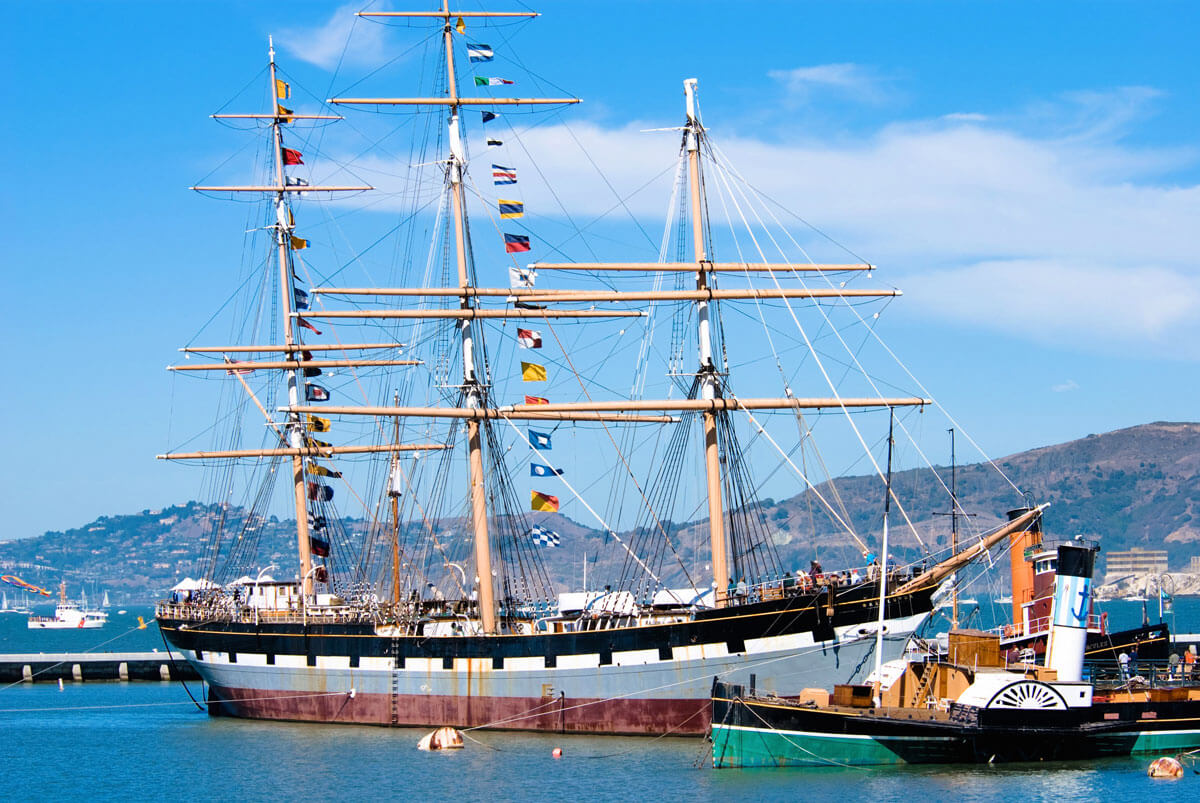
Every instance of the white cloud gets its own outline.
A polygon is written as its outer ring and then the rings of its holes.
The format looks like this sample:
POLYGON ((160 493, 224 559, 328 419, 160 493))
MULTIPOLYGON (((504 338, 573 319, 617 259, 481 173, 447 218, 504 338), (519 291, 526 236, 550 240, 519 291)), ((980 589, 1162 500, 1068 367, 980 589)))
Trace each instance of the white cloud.
POLYGON ((768 76, 783 85, 792 101, 802 103, 808 102, 814 92, 820 90, 833 92, 861 102, 876 103, 884 99, 881 79, 870 69, 854 63, 835 63, 785 70, 770 70, 768 76))
POLYGON ((1008 260, 987 262, 909 276, 903 282, 916 314, 935 314, 981 328, 1018 332, 1030 339, 1050 343, 1091 344, 1132 350, 1147 344, 1171 345, 1178 356, 1200 356, 1195 349, 1182 344, 1194 342, 1200 330, 1200 275, 1177 268, 1121 266, 1048 260, 1008 260), (1176 345, 1185 330, 1189 335, 1176 345))
MULTIPOLYGON (((1014 122, 954 118, 888 125, 856 140, 820 141, 797 136, 780 143, 735 134, 737 121, 713 120, 717 145, 753 186, 882 267, 879 279, 899 285, 908 296, 904 305, 926 315, 1005 331, 1021 337, 1087 350, 1124 341, 1131 347, 1200 342, 1200 270, 1195 257, 1200 251, 1200 187, 1162 181, 1161 176, 1191 165, 1195 155, 1175 150, 1136 149, 1112 139, 1129 116, 1119 102, 1112 122, 1090 117, 1090 137, 1022 134, 1014 122)), ((559 201, 580 226, 602 216, 617 222, 633 212, 656 242, 667 203, 678 145, 676 135, 639 132, 656 124, 640 121, 618 129, 593 124, 551 125, 505 135, 507 158, 518 162, 524 199, 543 240, 560 243, 565 237, 559 201), (556 188, 553 196, 543 185, 534 163, 556 188), (608 182, 599 179, 593 164, 603 167, 608 182), (626 195, 619 202, 609 184, 626 195)), ((713 223, 720 228, 733 206, 717 170, 708 170, 707 179, 713 223)), ((478 153, 473 171, 483 193, 493 192, 485 170, 489 156, 478 153)), ((399 179, 363 174, 373 185, 399 188, 399 179)), ((826 244, 816 259, 846 259, 826 244)), ((379 169, 402 174, 395 164, 378 163, 379 169)), ((804 245, 819 249, 823 244, 810 234, 804 245)))
POLYGON ((1069 379, 1064 382, 1051 386, 1051 392, 1060 393, 1070 392, 1079 389, 1079 385, 1072 379, 1069 379))
POLYGON ((284 30, 278 38, 279 44, 293 56, 327 70, 335 68, 340 61, 356 64, 380 64, 388 58, 383 47, 383 37, 387 27, 356 16, 355 12, 361 10, 359 4, 348 4, 336 9, 323 26, 315 29, 305 29, 297 28, 284 30), (353 42, 349 41, 353 31, 353 42))

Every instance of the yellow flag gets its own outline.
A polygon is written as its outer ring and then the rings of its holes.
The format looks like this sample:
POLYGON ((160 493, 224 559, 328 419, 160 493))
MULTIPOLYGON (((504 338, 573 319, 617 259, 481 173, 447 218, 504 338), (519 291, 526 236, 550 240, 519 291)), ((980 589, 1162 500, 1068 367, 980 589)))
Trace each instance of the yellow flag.
POLYGON ((522 377, 523 381, 529 382, 534 381, 547 381, 547 372, 545 366, 538 364, 525 362, 521 362, 522 377))
POLYGON ((308 240, 294 236, 290 236, 292 250, 302 250, 308 247, 308 240))
POLYGON ((284 122, 291 122, 291 118, 294 114, 292 110, 285 107, 281 104, 277 104, 277 117, 284 118, 284 122))
POLYGON ((295 226, 295 221, 294 216, 290 208, 288 211, 289 227, 294 228, 295 226))
POLYGON ((290 98, 290 87, 287 83, 280 79, 276 79, 275 82, 277 99, 283 100, 290 98))
POLYGON ((314 432, 329 432, 331 428, 331 420, 314 415, 308 413, 307 420, 310 430, 314 432))
POLYGON ((308 472, 314 475, 335 478, 341 478, 341 472, 333 470, 310 460, 307 465, 308 472))
POLYGON ((541 493, 537 491, 531 491, 531 510, 535 511, 552 512, 557 512, 559 509, 559 499, 555 496, 541 493))
POLYGON ((464 20, 461 16, 457 18, 456 27, 457 32, 461 35, 465 35, 466 26, 464 20))

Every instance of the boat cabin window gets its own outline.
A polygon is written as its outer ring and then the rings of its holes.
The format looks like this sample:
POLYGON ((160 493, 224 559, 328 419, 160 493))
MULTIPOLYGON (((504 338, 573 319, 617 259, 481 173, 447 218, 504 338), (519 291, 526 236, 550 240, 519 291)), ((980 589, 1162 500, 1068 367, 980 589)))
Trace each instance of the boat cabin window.
POLYGON ((1035 573, 1039 574, 1056 571, 1057 566, 1057 558, 1048 558, 1046 559, 1040 560, 1035 563, 1035 573))

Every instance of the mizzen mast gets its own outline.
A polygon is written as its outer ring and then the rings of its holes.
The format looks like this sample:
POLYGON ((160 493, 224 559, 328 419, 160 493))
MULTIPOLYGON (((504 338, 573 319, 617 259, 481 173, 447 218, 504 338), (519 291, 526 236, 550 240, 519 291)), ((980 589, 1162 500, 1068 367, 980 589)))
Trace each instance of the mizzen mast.
MULTIPOLYGON (((721 600, 729 585, 728 554, 724 521, 716 413, 710 409, 702 412, 705 442, 705 461, 712 568, 715 591, 714 600, 721 600)), ((709 290, 709 272, 702 268, 709 261, 704 238, 704 225, 699 146, 703 130, 696 107, 697 79, 684 80, 687 117, 685 131, 691 204, 691 220, 694 259, 699 268, 696 273, 696 290, 702 294, 709 290)), ((720 394, 720 380, 713 361, 708 297, 695 300, 698 321, 699 395, 702 400, 715 400, 720 394)))

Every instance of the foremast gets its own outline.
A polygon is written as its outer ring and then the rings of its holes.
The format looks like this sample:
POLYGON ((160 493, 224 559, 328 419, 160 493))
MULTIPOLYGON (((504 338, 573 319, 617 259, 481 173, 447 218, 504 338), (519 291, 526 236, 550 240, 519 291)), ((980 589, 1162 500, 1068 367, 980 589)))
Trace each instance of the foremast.
MULTIPOLYGON (((290 263, 291 251, 292 223, 285 190, 284 159, 280 97, 280 85, 277 74, 273 41, 269 45, 269 74, 273 109, 277 115, 270 121, 275 167, 275 182, 278 189, 274 194, 276 248, 283 319, 284 344, 294 357, 296 343, 294 309, 295 291, 290 263)), ((300 576, 303 596, 307 599, 313 591, 312 559, 303 458, 299 452, 305 444, 305 433, 300 413, 288 413, 286 432, 289 447, 297 451, 292 457, 292 476, 300 576)), ((285 369, 289 403, 294 406, 299 404, 303 369, 293 367, 285 369)))

